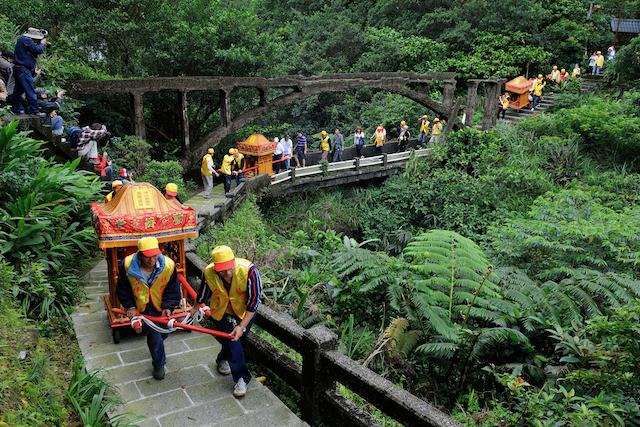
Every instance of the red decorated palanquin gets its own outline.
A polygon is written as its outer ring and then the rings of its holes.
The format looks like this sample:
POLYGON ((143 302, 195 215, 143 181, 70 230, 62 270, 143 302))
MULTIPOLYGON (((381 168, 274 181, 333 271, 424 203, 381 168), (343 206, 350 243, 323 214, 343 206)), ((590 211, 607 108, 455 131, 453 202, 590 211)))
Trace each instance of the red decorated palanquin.
MULTIPOLYGON (((168 256, 175 261, 178 274, 186 278, 186 264, 183 239, 197 237, 196 212, 192 207, 182 208, 171 201, 166 200, 162 193, 152 185, 147 183, 125 184, 109 203, 92 203, 92 220, 99 247, 105 249, 108 264, 109 294, 104 296, 105 305, 109 314, 114 340, 117 344, 120 338, 119 327, 131 325, 127 316, 113 314, 112 308, 121 308, 116 295, 116 287, 119 263, 127 256, 137 251, 137 242, 141 237, 152 236, 157 238, 164 256, 168 256)), ((176 312, 184 310, 189 306, 185 303, 176 312)), ((186 287, 182 295, 188 294, 186 287)))
POLYGON ((505 84, 505 90, 509 93, 510 102, 509 106, 517 110, 519 110, 530 103, 528 99, 529 91, 533 85, 533 81, 526 78, 522 76, 518 76, 505 84))
POLYGON ((170 201, 166 200, 160 191, 150 184, 146 183, 134 183, 125 185, 113 198, 109 203, 92 203, 92 213, 93 225, 100 248, 135 246, 141 237, 150 236, 156 237, 159 242, 171 241, 185 238, 196 237, 197 233, 196 222, 196 211, 192 208, 183 209, 170 201))
POLYGON ((272 157, 276 149, 277 143, 273 141, 270 141, 262 135, 254 134, 247 138, 244 142, 237 142, 239 152, 248 156, 246 162, 246 168, 251 168, 251 170, 247 172, 247 177, 253 177, 265 173, 272 174, 272 157))

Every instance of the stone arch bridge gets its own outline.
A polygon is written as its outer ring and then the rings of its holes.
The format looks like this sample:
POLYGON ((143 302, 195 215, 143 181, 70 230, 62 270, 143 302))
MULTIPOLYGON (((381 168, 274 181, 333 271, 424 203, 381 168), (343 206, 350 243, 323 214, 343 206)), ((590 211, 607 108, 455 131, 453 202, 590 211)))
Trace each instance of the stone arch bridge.
MULTIPOLYGON (((182 165, 186 171, 194 162, 198 162, 208 147, 217 145, 222 139, 255 120, 277 109, 321 93, 363 88, 379 89, 405 96, 434 111, 440 116, 447 119, 447 126, 444 132, 445 138, 454 126, 463 126, 457 116, 463 99, 459 97, 454 106, 455 73, 444 72, 414 73, 399 73, 329 74, 309 77, 299 76, 283 76, 272 78, 248 77, 177 77, 111 80, 71 81, 65 87, 69 94, 129 93, 131 98, 134 133, 142 139, 146 138, 143 97, 147 92, 174 91, 178 94, 181 113, 182 165), (192 91, 215 91, 219 91, 220 125, 194 144, 189 139, 189 122, 187 112, 187 94, 192 91), (232 94, 239 89, 257 89, 258 102, 256 106, 234 117, 231 116, 230 102, 232 94), (437 101, 428 96, 434 81, 443 83, 442 101, 437 101), (270 98, 269 93, 273 89, 290 89, 287 93, 270 98)), ((491 128, 495 123, 495 114, 499 89, 504 79, 470 80, 468 87, 467 117, 472 118, 479 83, 487 83, 487 94, 482 129, 491 128)))

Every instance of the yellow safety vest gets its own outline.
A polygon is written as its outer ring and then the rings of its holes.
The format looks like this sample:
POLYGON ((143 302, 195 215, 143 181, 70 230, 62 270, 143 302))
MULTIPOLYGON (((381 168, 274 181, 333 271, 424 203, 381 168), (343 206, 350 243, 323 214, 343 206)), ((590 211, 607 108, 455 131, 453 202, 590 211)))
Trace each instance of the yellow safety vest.
POLYGON ((546 83, 542 83, 542 80, 538 79, 536 79, 533 86, 534 94, 536 96, 541 96, 542 94, 543 88, 545 87, 546 83))
POLYGON ((575 77, 580 75, 580 68, 574 68, 572 73, 572 77, 575 77))
POLYGON ((442 124, 440 123, 436 123, 438 124, 434 124, 432 134, 435 135, 441 135, 442 124))
POLYGON ((380 147, 384 145, 384 134, 383 130, 379 131, 376 131, 375 141, 375 145, 376 147, 380 147))
POLYGON ((600 67, 602 66, 604 61, 604 57, 603 55, 599 55, 596 60, 596 66, 600 67))
POLYGON ((112 198, 114 194, 114 191, 111 191, 111 192, 106 195, 108 196, 105 196, 105 203, 108 203, 112 198))
POLYGON ((232 164, 234 160, 235 159, 233 155, 225 155, 220 169, 221 172, 226 175, 231 175, 232 171, 232 164))
MULTIPOLYGON (((144 312, 150 300, 157 311, 162 311, 162 301, 163 293, 173 273, 175 265, 174 261, 168 257, 164 257, 165 261, 164 269, 157 277, 150 288, 145 282, 130 276, 127 276, 133 292, 137 308, 140 313, 144 312)), ((131 264, 134 254, 125 258, 125 270, 127 273, 131 264)))
POLYGON ((321 138, 321 150, 324 151, 329 151, 330 149, 330 145, 329 140, 330 140, 328 136, 324 137, 326 138, 321 138))
POLYGON ((210 154, 207 154, 203 157, 202 162, 201 169, 201 173, 208 176, 213 175, 213 171, 212 173, 208 168, 208 165, 209 161, 213 162, 212 158, 210 154))
POLYGON ((424 133, 428 133, 429 127, 430 122, 427 120, 423 120, 421 124, 420 131, 420 132, 424 133))
POLYGON ((228 294, 219 276, 215 270, 215 266, 213 263, 209 264, 205 270, 204 274, 206 282, 212 292, 211 301, 210 300, 211 316, 216 320, 221 320, 230 302, 234 313, 242 320, 246 313, 248 295, 247 291, 248 273, 251 262, 245 259, 237 258, 235 260, 236 268, 228 294))
POLYGON ((560 71, 556 70, 553 70, 551 74, 551 80, 556 82, 559 83, 560 81, 560 71))

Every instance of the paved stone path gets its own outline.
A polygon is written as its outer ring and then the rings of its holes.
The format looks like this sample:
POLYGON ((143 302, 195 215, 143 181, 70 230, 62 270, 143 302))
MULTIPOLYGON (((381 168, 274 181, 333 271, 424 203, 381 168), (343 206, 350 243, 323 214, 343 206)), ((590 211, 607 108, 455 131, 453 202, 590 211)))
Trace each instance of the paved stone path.
POLYGON ((172 333, 165 342, 167 354, 166 377, 160 381, 153 379, 151 361, 145 338, 127 327, 121 328, 122 337, 120 344, 114 344, 111 335, 111 331, 102 297, 108 293, 107 262, 102 261, 84 277, 87 301, 72 314, 73 322, 79 345, 89 370, 100 368, 105 370, 107 379, 118 388, 124 404, 118 407, 118 413, 128 412, 147 417, 135 423, 142 427, 210 426, 241 427, 308 426, 298 418, 269 390, 259 382, 252 380, 249 385, 247 395, 241 398, 235 398, 232 393, 234 384, 231 376, 223 376, 217 372, 215 357, 221 348, 213 336, 181 331, 172 333))
MULTIPOLYGON (((210 212, 214 210, 216 204, 222 204, 225 200, 224 188, 223 183, 216 183, 211 192, 211 199, 203 198, 204 192, 201 192, 193 196, 186 202, 184 204, 193 208, 198 212, 210 212)), ((232 180, 231 192, 236 188, 235 180, 232 180)))

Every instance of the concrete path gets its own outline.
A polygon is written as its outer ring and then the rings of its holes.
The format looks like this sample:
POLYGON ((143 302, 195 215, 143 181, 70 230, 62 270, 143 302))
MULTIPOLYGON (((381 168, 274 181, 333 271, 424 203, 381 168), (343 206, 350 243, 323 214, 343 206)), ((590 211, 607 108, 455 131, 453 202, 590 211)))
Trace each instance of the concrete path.
MULTIPOLYGON (((108 293, 107 261, 102 261, 84 277, 87 301, 71 315, 79 345, 89 370, 97 368, 103 369, 111 383, 117 386, 124 404, 118 407, 118 413, 128 412, 147 417, 135 423, 142 427, 211 426, 240 427, 307 426, 288 409, 273 393, 255 379, 250 382, 246 396, 237 399, 233 395, 233 381, 231 377, 219 374, 214 360, 221 347, 211 335, 181 331, 170 334, 165 343, 167 353, 166 376, 164 380, 153 380, 150 356, 144 335, 136 335, 131 328, 121 328, 122 337, 120 344, 114 344, 111 335, 111 331, 102 297, 108 293)), ((259 372, 254 372, 254 377, 259 376, 259 372)))
MULTIPOLYGON (((194 208, 198 212, 210 212, 214 210, 216 204, 223 204, 225 200, 224 187, 223 183, 216 183, 211 192, 211 198, 207 199, 203 197, 204 192, 201 192, 192 196, 188 201, 184 203, 185 205, 194 208)), ((235 180, 232 180, 231 192, 236 188, 235 180)))

